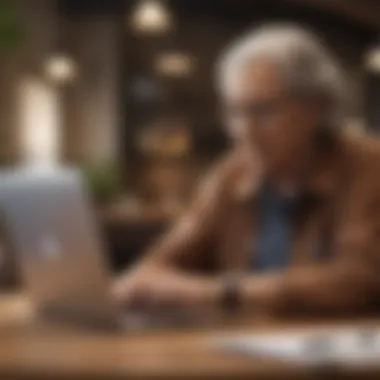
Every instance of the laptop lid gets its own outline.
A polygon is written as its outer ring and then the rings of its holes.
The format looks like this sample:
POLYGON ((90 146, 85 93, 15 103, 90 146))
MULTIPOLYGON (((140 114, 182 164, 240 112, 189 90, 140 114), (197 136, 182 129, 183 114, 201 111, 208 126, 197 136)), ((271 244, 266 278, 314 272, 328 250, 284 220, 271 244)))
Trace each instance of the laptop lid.
POLYGON ((113 315, 115 308, 111 301, 108 291, 110 277, 107 268, 101 243, 89 201, 79 171, 71 169, 47 169, 39 171, 31 169, 26 169, 0 174, 0 209, 3 214, 7 232, 14 248, 28 292, 39 308, 48 309, 78 309, 94 314, 104 315, 108 313, 113 315))

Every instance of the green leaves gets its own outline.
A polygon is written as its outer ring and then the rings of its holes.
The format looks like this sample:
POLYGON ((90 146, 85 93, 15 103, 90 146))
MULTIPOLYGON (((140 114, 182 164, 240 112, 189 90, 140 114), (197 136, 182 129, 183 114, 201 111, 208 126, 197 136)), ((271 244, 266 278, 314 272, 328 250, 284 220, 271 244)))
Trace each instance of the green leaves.
POLYGON ((96 200, 101 201, 107 201, 111 200, 116 197, 120 194, 122 189, 121 182, 121 174, 119 170, 115 164, 105 164, 101 165, 91 165, 83 168, 83 173, 87 183, 87 185, 93 196, 96 200))
POLYGON ((21 25, 19 23, 16 16, 16 13, 11 1, 0 1, 0 54, 3 53, 11 52, 20 46, 24 41, 24 36, 21 25))

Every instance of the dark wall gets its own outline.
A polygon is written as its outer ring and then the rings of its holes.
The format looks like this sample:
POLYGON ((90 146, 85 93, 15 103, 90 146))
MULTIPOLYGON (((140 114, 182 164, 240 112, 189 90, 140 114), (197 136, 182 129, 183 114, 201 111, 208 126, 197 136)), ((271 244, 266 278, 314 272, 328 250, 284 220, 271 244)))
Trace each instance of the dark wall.
POLYGON ((375 36, 371 30, 340 17, 305 7, 293 7, 277 1, 254 1, 246 2, 189 0, 169 2, 176 21, 175 32, 163 37, 150 37, 138 36, 129 31, 126 35, 125 59, 126 75, 126 126, 126 143, 133 157, 133 142, 135 134, 141 126, 157 118, 173 115, 185 118, 191 127, 196 143, 196 151, 200 154, 207 154, 208 149, 214 152, 223 149, 226 145, 219 118, 217 97, 214 90, 214 65, 226 45, 245 31, 267 22, 286 21, 293 21, 304 25, 320 34, 329 47, 333 50, 347 72, 353 97, 351 105, 352 114, 357 115, 362 111, 363 77, 361 67, 363 54, 375 36), (152 60, 160 53, 169 50, 177 50, 187 52, 196 58, 198 63, 195 73, 189 77, 178 80, 169 80, 156 76, 152 70, 152 60), (139 103, 129 90, 131 82, 137 77, 147 77, 157 85, 161 96, 152 102, 139 103))

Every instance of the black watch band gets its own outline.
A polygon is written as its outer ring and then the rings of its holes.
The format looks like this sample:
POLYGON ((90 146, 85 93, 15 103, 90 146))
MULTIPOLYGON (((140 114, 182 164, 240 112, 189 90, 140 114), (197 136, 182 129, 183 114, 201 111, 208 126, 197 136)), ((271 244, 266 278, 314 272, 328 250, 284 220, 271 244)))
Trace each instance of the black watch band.
POLYGON ((223 311, 230 313, 236 312, 240 309, 242 301, 241 296, 241 275, 233 274, 228 274, 222 279, 223 285, 220 301, 220 305, 223 311))

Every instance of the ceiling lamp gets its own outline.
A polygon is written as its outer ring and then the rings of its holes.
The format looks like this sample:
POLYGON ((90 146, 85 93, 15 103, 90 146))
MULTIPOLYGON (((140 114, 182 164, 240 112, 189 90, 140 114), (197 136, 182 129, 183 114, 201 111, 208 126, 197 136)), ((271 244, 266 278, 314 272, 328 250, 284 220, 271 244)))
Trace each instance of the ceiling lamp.
POLYGON ((164 5, 161 0, 140 0, 135 9, 133 13, 132 20, 132 25, 135 30, 139 32, 153 34, 161 34, 167 32, 170 28, 172 24, 172 18, 168 10, 164 5))
POLYGON ((370 50, 366 57, 366 66, 369 71, 380 74, 380 46, 379 46, 370 50))
POLYGON ((75 62, 69 57, 65 55, 54 55, 48 59, 45 63, 44 69, 46 74, 49 79, 57 83, 65 83, 73 81, 75 79, 77 72, 77 68, 75 62))

